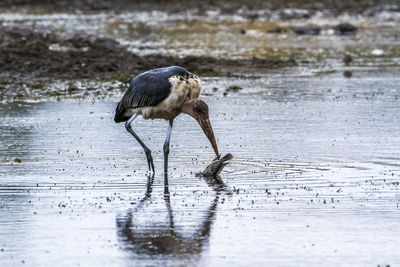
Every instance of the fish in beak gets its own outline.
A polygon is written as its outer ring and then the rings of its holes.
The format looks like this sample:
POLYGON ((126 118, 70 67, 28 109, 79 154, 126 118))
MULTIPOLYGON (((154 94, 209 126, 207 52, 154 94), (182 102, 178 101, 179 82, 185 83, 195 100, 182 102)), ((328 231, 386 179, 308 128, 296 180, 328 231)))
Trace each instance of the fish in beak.
POLYGON ((209 117, 208 106, 203 100, 199 99, 192 99, 187 101, 186 101, 182 107, 182 112, 187 114, 191 116, 195 119, 197 120, 203 131, 209 140, 211 144, 218 159, 220 158, 220 156, 214 134, 209 117))

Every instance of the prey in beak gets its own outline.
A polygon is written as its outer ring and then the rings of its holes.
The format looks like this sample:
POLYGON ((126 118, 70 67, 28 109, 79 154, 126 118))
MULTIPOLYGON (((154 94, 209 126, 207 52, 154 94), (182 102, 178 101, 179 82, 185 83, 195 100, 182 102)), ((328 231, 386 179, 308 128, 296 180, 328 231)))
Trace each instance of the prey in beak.
POLYGON ((209 117, 209 113, 208 106, 203 100, 199 99, 192 99, 190 100, 186 100, 182 107, 182 112, 187 114, 191 116, 195 119, 197 120, 203 131, 209 140, 211 144, 218 159, 220 158, 220 156, 213 131, 210 121, 209 117))

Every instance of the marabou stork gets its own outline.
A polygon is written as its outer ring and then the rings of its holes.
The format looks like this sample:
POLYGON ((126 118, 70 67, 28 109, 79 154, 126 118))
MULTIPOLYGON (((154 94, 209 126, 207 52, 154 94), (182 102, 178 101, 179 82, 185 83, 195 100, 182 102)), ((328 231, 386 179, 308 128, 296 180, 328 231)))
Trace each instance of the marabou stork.
POLYGON ((138 115, 142 115, 144 119, 161 119, 168 120, 169 124, 167 134, 163 148, 164 152, 164 168, 165 186, 168 186, 167 174, 168 172, 168 159, 170 138, 174 119, 181 113, 187 114, 197 120, 211 144, 217 157, 220 157, 213 131, 209 118, 208 105, 202 100, 198 98, 202 89, 200 80, 197 76, 178 66, 169 67, 150 70, 135 77, 116 108, 114 122, 125 122, 125 126, 127 130, 139 143, 143 147, 148 163, 149 171, 155 172, 152 156, 150 150, 132 129, 131 124, 138 115))

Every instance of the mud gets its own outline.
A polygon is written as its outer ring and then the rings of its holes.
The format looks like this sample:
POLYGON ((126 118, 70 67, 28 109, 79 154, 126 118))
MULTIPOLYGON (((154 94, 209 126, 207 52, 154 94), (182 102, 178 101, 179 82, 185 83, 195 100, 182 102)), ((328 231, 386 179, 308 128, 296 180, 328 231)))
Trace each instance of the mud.
POLYGON ((261 72, 267 69, 295 65, 295 60, 282 61, 278 60, 269 60, 256 58, 241 60, 219 59, 207 57, 196 57, 192 56, 180 58, 160 54, 140 56, 130 52, 123 46, 113 39, 80 34, 69 35, 62 38, 49 31, 38 31, 27 28, 13 27, 5 27, 0 30, 0 89, 0 99, 6 99, 11 96, 29 97, 29 93, 22 87, 26 86, 40 89, 42 87, 53 79, 60 79, 69 80, 73 79, 108 80, 116 80, 126 84, 136 75, 149 69, 174 65, 180 65, 197 74, 212 76, 222 75, 227 76, 238 74, 261 72))

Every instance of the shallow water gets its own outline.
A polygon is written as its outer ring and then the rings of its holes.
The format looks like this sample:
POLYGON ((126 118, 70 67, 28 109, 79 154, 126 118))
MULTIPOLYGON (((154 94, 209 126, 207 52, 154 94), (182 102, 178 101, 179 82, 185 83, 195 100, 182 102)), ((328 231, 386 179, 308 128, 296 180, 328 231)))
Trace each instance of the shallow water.
POLYGON ((183 115, 175 121, 171 144, 169 183, 170 199, 164 198, 162 167, 162 146, 167 127, 166 122, 137 120, 134 124, 139 134, 152 150, 157 172, 154 178, 146 176, 147 165, 141 148, 125 130, 123 125, 112 122, 113 110, 120 94, 98 101, 65 99, 58 102, 16 102, 0 105, 0 178, 0 266, 27 265, 119 265, 151 266, 158 265, 286 265, 298 266, 313 265, 400 265, 398 253, 400 230, 400 117, 398 69, 356 70, 351 79, 345 78, 340 71, 324 73, 305 72, 300 68, 280 71, 266 78, 248 79, 204 78, 204 99, 210 104, 211 118, 221 153, 232 153, 235 157, 222 173, 226 188, 221 188, 196 176, 213 158, 212 149, 196 122, 183 115), (243 90, 223 96, 224 89, 230 84, 241 85, 243 90), (15 158, 21 159, 22 163, 14 162, 15 158))

